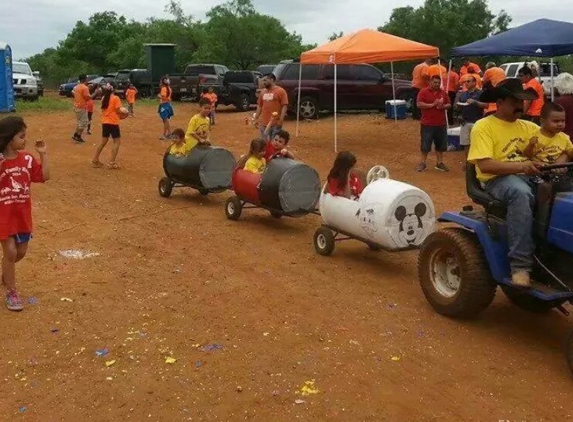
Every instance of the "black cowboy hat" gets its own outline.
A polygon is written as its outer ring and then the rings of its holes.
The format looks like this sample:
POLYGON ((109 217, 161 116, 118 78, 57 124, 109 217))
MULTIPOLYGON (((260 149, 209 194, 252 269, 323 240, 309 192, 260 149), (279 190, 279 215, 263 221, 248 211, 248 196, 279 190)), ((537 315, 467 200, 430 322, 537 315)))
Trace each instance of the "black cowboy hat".
POLYGON ((480 96, 479 101, 486 103, 493 103, 500 99, 511 97, 521 100, 525 100, 529 101, 538 99, 538 94, 533 88, 524 89, 521 81, 516 78, 507 78, 499 82, 497 86, 484 90, 480 96))

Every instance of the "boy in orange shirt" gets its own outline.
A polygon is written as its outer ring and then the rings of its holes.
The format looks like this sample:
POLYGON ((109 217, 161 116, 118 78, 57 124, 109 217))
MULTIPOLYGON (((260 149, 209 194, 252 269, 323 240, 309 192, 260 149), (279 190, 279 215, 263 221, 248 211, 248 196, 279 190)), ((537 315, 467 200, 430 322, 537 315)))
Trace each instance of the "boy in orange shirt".
POLYGON ((211 111, 209 115, 210 123, 211 127, 215 125, 215 111, 217 104, 218 98, 216 94, 215 94, 212 86, 203 89, 202 93, 201 98, 205 98, 209 100, 211 104, 211 111))
POLYGON ((528 101, 524 101, 524 106, 522 119, 531 121, 539 126, 540 122, 541 109, 543 108, 545 95, 542 85, 534 78, 533 73, 530 67, 526 66, 519 70, 518 75, 522 82, 524 90, 532 90, 536 92, 538 96, 536 100, 528 101))
POLYGON ((136 96, 138 92, 137 90, 131 82, 125 92, 125 93, 127 104, 128 102, 128 107, 129 115, 134 118, 134 105, 136 100, 136 96))

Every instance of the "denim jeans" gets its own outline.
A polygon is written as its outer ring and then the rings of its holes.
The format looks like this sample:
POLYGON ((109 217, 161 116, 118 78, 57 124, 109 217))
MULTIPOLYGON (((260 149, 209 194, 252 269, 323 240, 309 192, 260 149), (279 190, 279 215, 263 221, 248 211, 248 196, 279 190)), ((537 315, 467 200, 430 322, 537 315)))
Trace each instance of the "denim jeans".
POLYGON ((533 264, 533 257, 535 250, 535 246, 533 238, 533 213, 535 202, 536 184, 532 182, 530 176, 516 175, 510 175, 506 176, 500 176, 486 183, 485 190, 496 199, 507 204, 507 220, 510 267, 512 273, 519 271, 531 271, 533 264))
MULTIPOLYGON (((282 130, 282 126, 274 126, 271 130, 269 135, 271 139, 281 130, 282 130)), ((259 126, 261 138, 265 138, 264 131, 265 133, 266 127, 266 126, 261 125, 259 126)))

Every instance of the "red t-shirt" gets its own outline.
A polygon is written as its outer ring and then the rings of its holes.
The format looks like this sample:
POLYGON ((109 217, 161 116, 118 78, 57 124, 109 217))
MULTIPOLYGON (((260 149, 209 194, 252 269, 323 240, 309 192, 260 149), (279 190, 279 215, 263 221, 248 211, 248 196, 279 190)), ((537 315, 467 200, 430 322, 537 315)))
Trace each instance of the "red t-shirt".
MULTIPOLYGON (((349 183, 350 191, 351 195, 358 197, 362 192, 364 190, 364 186, 360 180, 355 174, 351 172, 349 179, 349 183)), ((336 196, 344 196, 344 188, 340 188, 339 183, 337 179, 328 179, 328 191, 331 195, 336 196)))
POLYGON ((21 151, 15 159, 5 159, 0 165, 0 240, 5 240, 12 236, 23 233, 32 233, 32 213, 30 191, 30 187, 31 183, 42 183, 44 180, 41 164, 29 153, 21 151))
MULTIPOLYGON (((421 109, 422 116, 421 119, 421 124, 427 126, 446 126, 446 121, 445 110, 433 107, 429 109, 421 109)), ((417 99, 418 103, 423 102, 421 103, 431 104, 440 99, 444 99, 444 105, 449 104, 450 102, 448 94, 443 90, 441 89, 434 91, 429 88, 424 88, 419 93, 417 99)))

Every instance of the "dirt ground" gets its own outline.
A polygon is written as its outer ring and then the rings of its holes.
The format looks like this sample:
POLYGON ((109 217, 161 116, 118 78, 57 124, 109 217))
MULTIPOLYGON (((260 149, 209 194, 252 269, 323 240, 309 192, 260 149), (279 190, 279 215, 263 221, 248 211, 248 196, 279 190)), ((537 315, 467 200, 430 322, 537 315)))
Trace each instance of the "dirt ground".
MULTIPOLYGON (((364 244, 350 241, 338 245, 332 257, 319 257, 312 248, 312 235, 321 222, 318 216, 276 220, 263 210, 246 210, 238 222, 226 220, 223 205, 230 192, 204 197, 189 189, 178 189, 169 200, 159 197, 156 184, 163 175, 162 156, 167 144, 158 140, 161 126, 154 107, 136 107, 136 118, 123 121, 119 171, 90 168, 90 159, 99 137, 93 134, 84 146, 71 143, 74 113, 26 114, 30 141, 42 136, 48 143, 53 180, 33 188, 35 235, 26 258, 18 267, 19 286, 27 308, 18 315, 0 307, 0 420, 51 421, 194 421, 209 420, 232 421, 563 421, 572 418, 573 382, 566 366, 562 347, 571 323, 557 311, 545 316, 531 315, 511 305, 500 292, 491 307, 474 321, 454 321, 437 315, 427 303, 417 282, 416 252, 394 254, 370 251, 364 244), (58 251, 76 249, 101 254, 81 260, 61 257, 58 251), (307 380, 314 395, 296 394, 307 380), (95 354, 104 347, 110 351, 103 357, 95 354)), ((438 212, 467 205, 460 153, 448 153, 446 161, 453 171, 414 173, 418 157, 418 125, 411 121, 390 122, 378 114, 339 116, 339 148, 354 151, 363 170, 380 163, 389 168, 392 178, 417 185, 432 197, 438 212)), ((333 158, 333 119, 329 117, 301 124, 301 136, 292 140, 292 152, 317 169, 324 180, 333 158)), ((245 152, 256 130, 245 124, 246 113, 220 110, 211 138, 216 144, 229 148, 236 156, 245 152)), ((196 104, 175 104, 174 127, 184 127, 197 108, 196 104)), ((289 120, 285 127, 294 134, 295 123, 289 120)), ((100 131, 96 112, 96 134, 100 131)))

